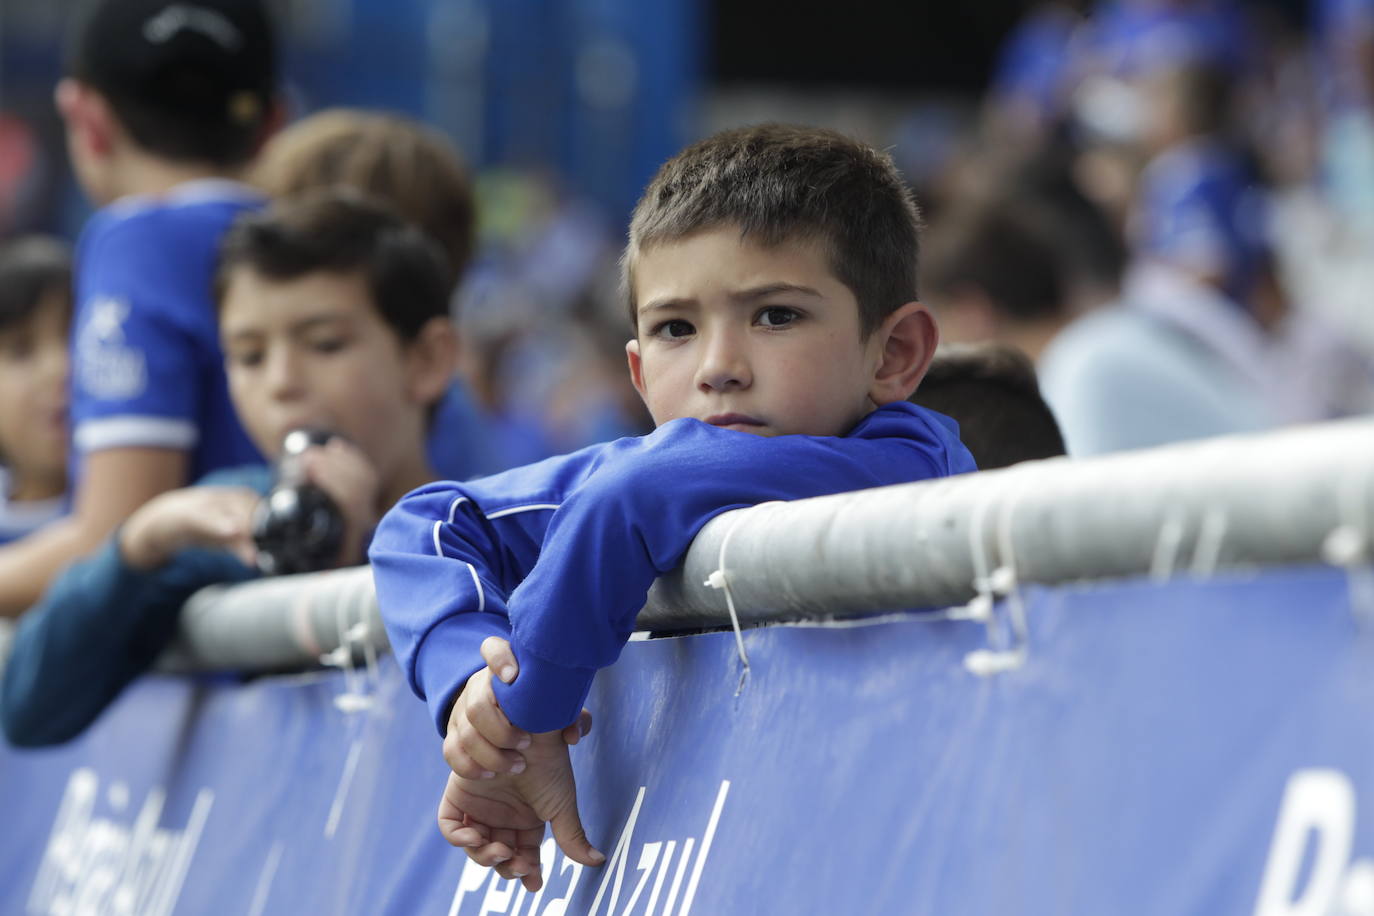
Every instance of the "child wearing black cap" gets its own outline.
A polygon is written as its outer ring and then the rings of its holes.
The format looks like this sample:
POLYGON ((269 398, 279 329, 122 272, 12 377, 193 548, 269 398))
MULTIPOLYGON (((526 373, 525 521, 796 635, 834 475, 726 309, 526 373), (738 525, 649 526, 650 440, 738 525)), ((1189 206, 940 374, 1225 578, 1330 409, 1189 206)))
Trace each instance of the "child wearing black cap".
POLYGON ((0 550, 0 614, 17 615, 37 599, 58 569, 96 546, 137 507, 163 491, 182 486, 210 471, 261 459, 239 425, 228 397, 210 290, 219 239, 236 214, 260 204, 260 196, 236 180, 277 124, 275 42, 262 0, 94 0, 81 8, 68 52, 68 75, 56 87, 56 103, 65 122, 72 166, 85 191, 101 208, 84 229, 78 248, 71 360, 71 480, 75 494, 71 516, 0 550))

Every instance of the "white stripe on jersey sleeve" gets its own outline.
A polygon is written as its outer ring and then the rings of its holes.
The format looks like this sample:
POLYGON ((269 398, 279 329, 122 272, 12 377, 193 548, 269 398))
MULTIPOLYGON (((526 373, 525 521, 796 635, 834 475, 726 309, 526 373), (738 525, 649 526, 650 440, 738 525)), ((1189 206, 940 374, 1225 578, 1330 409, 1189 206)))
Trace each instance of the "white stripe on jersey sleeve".
POLYGON ((85 421, 77 425, 73 433, 73 442, 77 450, 84 453, 122 447, 146 447, 184 449, 191 449, 198 442, 198 428, 191 421, 163 417, 145 416, 113 416, 85 421))

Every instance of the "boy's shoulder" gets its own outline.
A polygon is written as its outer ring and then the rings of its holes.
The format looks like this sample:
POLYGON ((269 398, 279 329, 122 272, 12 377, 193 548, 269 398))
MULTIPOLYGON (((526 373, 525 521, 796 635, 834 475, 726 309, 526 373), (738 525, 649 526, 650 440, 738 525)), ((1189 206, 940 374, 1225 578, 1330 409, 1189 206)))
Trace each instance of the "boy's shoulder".
POLYGON ((160 195, 133 195, 122 198, 102 208, 93 215, 82 232, 81 245, 88 253, 109 245, 131 248, 154 241, 177 247, 204 245, 207 237, 213 242, 242 211, 262 206, 266 200, 259 191, 236 181, 212 178, 188 182, 160 195))
POLYGON ((852 458, 850 452, 867 452, 875 443, 896 444, 885 469, 871 468, 876 479, 858 484, 872 486, 901 480, 950 475, 977 470, 972 458, 959 439, 957 423, 936 412, 907 402, 894 402, 874 410, 842 438, 796 435, 770 438, 715 427, 695 419, 676 419, 643 436, 622 438, 495 474, 462 482, 438 481, 419 488, 403 498, 428 517, 441 516, 451 521, 459 510, 478 513, 488 521, 507 520, 518 522, 528 515, 557 509, 568 496, 592 485, 611 488, 658 489, 682 494, 725 477, 769 476, 780 464, 803 465, 822 471, 830 458, 852 458))
POLYGON ((164 196, 124 198, 95 213, 83 231, 78 245, 76 281, 78 324, 96 303, 114 300, 126 305, 135 299, 141 312, 166 308, 173 323, 213 324, 213 312, 205 307, 211 296, 210 278, 217 262, 219 240, 239 213, 261 206, 264 199, 254 190, 235 182, 212 180, 188 183, 164 196), (192 301, 196 306, 188 310, 183 305, 192 301))

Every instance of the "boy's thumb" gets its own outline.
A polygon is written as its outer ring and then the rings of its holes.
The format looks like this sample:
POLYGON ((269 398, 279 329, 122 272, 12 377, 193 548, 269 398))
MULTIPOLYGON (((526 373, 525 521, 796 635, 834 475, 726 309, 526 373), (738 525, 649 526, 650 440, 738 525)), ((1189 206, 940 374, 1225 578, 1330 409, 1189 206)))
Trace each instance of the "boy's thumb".
POLYGON ((553 835, 559 847, 569 858, 583 865, 594 867, 602 865, 605 861, 605 855, 593 847, 585 834, 576 805, 572 804, 555 816, 550 823, 553 835))
POLYGON ((495 675, 502 681, 507 684, 513 683, 518 675, 518 663, 508 640, 495 636, 491 636, 484 640, 480 647, 480 652, 484 660, 495 675))

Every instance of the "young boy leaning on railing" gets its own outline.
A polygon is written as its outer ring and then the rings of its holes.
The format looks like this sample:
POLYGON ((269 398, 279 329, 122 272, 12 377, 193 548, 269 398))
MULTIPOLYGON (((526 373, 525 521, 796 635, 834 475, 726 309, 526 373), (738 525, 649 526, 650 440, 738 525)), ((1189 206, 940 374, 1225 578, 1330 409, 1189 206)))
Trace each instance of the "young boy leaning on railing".
POLYGON ((466 484, 436 483, 409 495, 381 521, 370 554, 389 638, 416 692, 429 703, 452 773, 441 804, 440 827, 450 842, 531 889, 540 887, 539 846, 547 821, 567 855, 587 865, 604 861, 581 832, 568 753, 594 673, 616 660, 655 577, 674 568, 703 524, 722 511, 755 504, 937 477, 975 469, 952 421, 905 401, 922 378, 938 341, 934 319, 916 297, 917 215, 910 193, 887 156, 832 131, 770 125, 723 132, 685 150, 661 168, 636 207, 622 264, 633 337, 625 346, 631 378, 659 428, 649 436, 619 440, 466 484))

